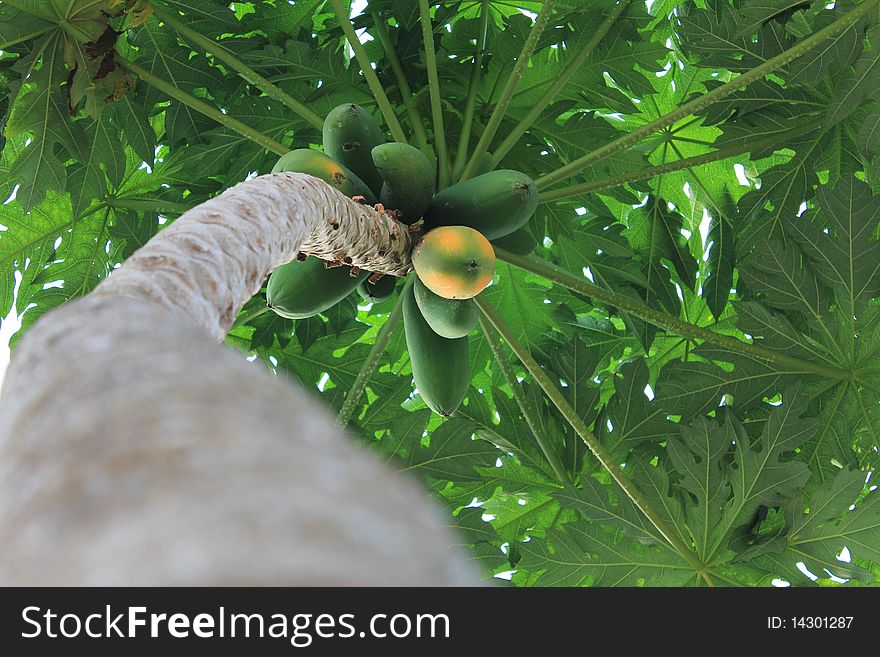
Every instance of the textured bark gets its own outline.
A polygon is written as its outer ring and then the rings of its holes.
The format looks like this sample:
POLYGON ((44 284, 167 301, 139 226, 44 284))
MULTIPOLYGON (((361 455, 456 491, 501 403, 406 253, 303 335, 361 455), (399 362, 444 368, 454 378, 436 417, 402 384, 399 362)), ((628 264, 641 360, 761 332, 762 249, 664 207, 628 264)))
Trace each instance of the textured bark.
POLYGON ((159 233, 95 290, 94 294, 150 299, 204 327, 220 340, 229 329, 240 306, 257 292, 270 271, 292 260, 299 251, 328 260, 350 260, 347 264, 386 274, 402 275, 411 270, 412 235, 403 224, 369 206, 358 204, 315 177, 298 173, 279 173, 262 176, 240 184, 215 198, 192 209, 159 233))
POLYGON ((436 585, 477 583, 469 562, 455 551, 441 516, 418 485, 390 471, 333 426, 332 419, 307 391, 281 381, 228 346, 217 344, 239 308, 259 286, 268 272, 304 248, 345 249, 358 265, 398 274, 409 260, 383 260, 369 234, 375 225, 391 246, 392 221, 349 200, 316 179, 298 174, 275 174, 244 183, 188 213, 160 233, 89 296, 50 313, 28 331, 13 355, 0 406, 0 584, 197 584, 358 584, 436 585), (352 236, 352 243, 338 242, 339 234, 352 236))

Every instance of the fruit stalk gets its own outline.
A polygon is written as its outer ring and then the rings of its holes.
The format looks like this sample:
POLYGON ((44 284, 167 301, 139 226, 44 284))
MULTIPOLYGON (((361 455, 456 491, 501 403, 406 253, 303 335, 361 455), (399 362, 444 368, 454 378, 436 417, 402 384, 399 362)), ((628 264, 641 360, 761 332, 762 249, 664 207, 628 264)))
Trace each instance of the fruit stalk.
POLYGON ((351 388, 348 392, 337 416, 336 423, 340 428, 345 428, 348 424, 366 387, 376 370, 389 341, 401 319, 403 312, 403 301, 413 283, 414 277, 410 276, 400 294, 393 308, 377 334, 373 345, 351 388))
POLYGON ((694 553, 667 524, 615 461, 581 419, 565 398, 562 393, 531 355, 527 349, 516 337, 503 320, 484 298, 478 297, 475 301, 486 319, 501 335, 537 383, 605 469, 639 510, 673 549, 692 564, 700 574, 706 569, 694 553))
POLYGON ((320 129, 323 123, 321 117, 245 64, 222 45, 206 37, 169 13, 154 5, 152 14, 175 30, 183 37, 213 56, 234 70, 247 82, 255 86, 269 97, 279 101, 313 126, 320 129))
POLYGON ((433 151, 428 144, 426 134, 421 115, 416 105, 412 91, 393 46, 387 25, 384 20, 376 11, 372 15, 377 32, 384 51, 397 81, 417 146, 424 153, 433 155, 433 151))
POLYGON ((699 112, 711 104, 728 96, 740 89, 775 71, 808 52, 827 39, 844 31, 875 9, 880 0, 864 0, 859 6, 843 15, 827 26, 781 53, 738 77, 683 105, 661 117, 599 148, 540 178, 536 181, 539 187, 544 188, 578 173, 593 164, 634 145, 646 137, 686 117, 699 112))
POLYGON ((492 157, 491 164, 492 168, 496 167, 503 158, 515 145, 518 140, 534 123, 568 81, 580 68, 586 59, 605 36, 628 5, 630 0, 620 0, 602 24, 598 27, 589 40, 573 58, 547 91, 520 121, 496 149, 492 157))
POLYGON ((282 156, 290 150, 288 147, 256 130, 205 102, 169 83, 138 65, 122 57, 117 56, 114 61, 120 66, 128 70, 145 82, 166 94, 175 100, 206 116, 262 146, 268 150, 282 156))
POLYGON ((516 377, 512 367, 502 350, 501 344, 497 333, 486 318, 485 314, 480 313, 479 322, 494 357, 507 383, 522 414, 538 445, 560 482, 565 486, 571 486, 571 480, 558 454, 548 440, 546 435, 541 431, 541 427, 528 405, 523 389, 516 377))
POLYGON ((397 117, 371 64, 370 58, 359 39, 351 23, 347 9, 341 0, 331 0, 334 11, 350 46, 353 50, 360 67, 395 141, 406 143, 407 138, 397 117))
POLYGON ((471 73, 462 121, 462 125, 451 176, 451 180, 458 180, 467 162, 467 156, 476 105, 476 101, 482 69, 482 61, 486 48, 488 29, 488 21, 490 13, 488 0, 482 0, 481 4, 480 25, 480 39, 473 60, 471 73))
MULTIPOLYGON (((791 373, 812 373, 840 380, 852 380, 853 372, 827 364, 815 363, 786 355, 754 344, 744 342, 732 336, 720 334, 700 326, 689 323, 650 307, 634 299, 597 286, 536 256, 519 256, 496 247, 496 257, 516 267, 545 278, 566 288, 615 307, 621 311, 635 316, 662 329, 689 339, 697 339, 726 348, 733 352, 788 368, 791 373)), ((783 368, 777 368, 782 373, 786 373, 783 368)))
POLYGON ((433 139, 438 161, 438 175, 437 184, 440 189, 444 188, 448 183, 450 173, 441 100, 441 96, 434 45, 432 24, 427 0, 419 0, 420 17, 428 77, 434 135, 433 139))
POLYGON ((483 132, 459 180, 463 181, 473 176, 475 171, 505 116, 508 107, 540 36, 549 20, 555 0, 544 0, 541 10, 531 29, 510 76, 483 132))

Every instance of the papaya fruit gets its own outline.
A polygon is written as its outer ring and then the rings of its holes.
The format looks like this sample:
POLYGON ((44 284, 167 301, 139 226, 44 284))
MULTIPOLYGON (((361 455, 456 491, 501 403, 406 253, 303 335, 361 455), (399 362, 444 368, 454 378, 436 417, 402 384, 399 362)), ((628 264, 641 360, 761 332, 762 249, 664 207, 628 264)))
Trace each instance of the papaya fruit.
POLYGON ((442 226, 427 233, 418 242, 412 252, 412 263, 418 277, 425 286, 437 295, 447 299, 469 299, 477 295, 492 281, 496 266, 494 250, 488 240, 477 230, 464 226, 442 226))
POLYGON ((372 161, 384 181, 379 196, 380 201, 385 208, 396 210, 399 214, 399 220, 407 224, 412 224, 422 217, 429 205, 433 196, 436 172, 435 163, 419 150, 407 144, 393 142, 377 146, 372 149, 372 161))
POLYGON ((447 299, 435 294, 416 278, 413 287, 415 300, 425 320, 434 332, 445 338, 454 339, 466 336, 475 328, 478 322, 478 309, 472 299, 447 299))
POLYGON ((527 255, 533 252, 537 245, 537 240, 525 228, 521 228, 509 234, 490 241, 493 245, 517 255, 527 255))
POLYGON ((468 352, 468 338, 447 339, 435 333, 425 319, 418 306, 411 286, 406 289, 403 301, 403 312, 405 336, 411 363, 414 382, 423 400, 436 413, 448 417, 459 407, 467 392, 470 376, 470 362, 468 352))
POLYGON ((313 316, 330 308, 354 291, 357 286, 369 276, 369 272, 364 271, 355 277, 351 276, 352 268, 345 266, 326 268, 323 260, 311 256, 302 262, 295 260, 276 269, 270 274, 267 285, 267 302, 274 312, 283 317, 291 319, 301 319, 313 316))
POLYGON ((378 197, 383 182, 373 162, 371 152, 374 147, 385 142, 384 132, 372 115, 359 105, 347 103, 338 106, 328 113, 323 124, 323 144, 325 153, 348 168, 364 181, 374 193, 378 197))
POLYGON ((385 275, 374 284, 369 282, 369 277, 357 286, 358 293, 367 303, 378 303, 384 301, 392 296, 395 290, 398 278, 390 275, 385 275))
POLYGON ((377 203, 377 198, 368 185, 354 173, 346 167, 325 154, 311 149, 297 149, 287 153, 280 158, 272 169, 272 173, 289 171, 312 175, 323 180, 347 196, 363 196, 367 203, 373 204, 377 203))
POLYGON ((488 151, 480 158, 475 170, 474 176, 478 176, 489 172, 493 170, 492 161, 492 153, 488 151))
POLYGON ((435 195, 425 215, 425 225, 427 229, 439 226, 462 225, 476 229, 491 240, 507 235, 522 227, 535 211, 538 201, 538 190, 533 180, 524 174, 513 170, 496 170, 474 177, 446 188, 435 195))

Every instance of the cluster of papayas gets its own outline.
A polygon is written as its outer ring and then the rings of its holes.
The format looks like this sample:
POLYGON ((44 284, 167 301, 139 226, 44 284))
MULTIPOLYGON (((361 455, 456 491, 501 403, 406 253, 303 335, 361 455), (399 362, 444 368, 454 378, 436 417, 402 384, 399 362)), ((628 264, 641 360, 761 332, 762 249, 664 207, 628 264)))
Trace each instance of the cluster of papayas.
POLYGON ((351 103, 337 106, 327 114, 323 127, 323 144, 325 154, 344 165, 362 179, 375 195, 379 195, 382 185, 382 179, 373 163, 371 154, 374 147, 385 143, 384 131, 374 118, 362 107, 351 103))
POLYGON ((523 226, 535 211, 538 201, 538 190, 533 180, 524 174, 513 170, 494 170, 445 188, 433 197, 425 215, 425 227, 429 230, 436 226, 464 225, 478 230, 490 241, 512 233, 523 226))
POLYGON ((417 303, 414 291, 416 286, 412 286, 407 291, 403 301, 403 314, 407 347, 409 353, 414 382, 422 398, 433 411, 444 416, 449 416, 457 410, 466 395, 470 378, 470 365, 467 336, 450 339, 437 334, 425 318, 423 312, 417 303))
POLYGON ((372 191, 360 177, 344 165, 323 153, 310 149, 297 149, 287 153, 280 158, 272 169, 272 173, 285 172, 292 172, 305 173, 316 177, 329 184, 347 196, 363 196, 366 202, 375 203, 377 198, 372 191))
MULTIPOLYGON (((437 165, 429 156, 407 144, 386 141, 383 129, 366 109, 351 103, 338 106, 326 116, 323 128, 323 152, 300 148, 280 157, 272 172, 295 171, 317 176, 347 196, 361 196, 368 204, 380 203, 400 221, 411 226, 423 218, 422 235, 411 252, 416 277, 401 300, 404 323, 414 382, 423 400, 434 411, 446 417, 454 413, 465 397, 470 377, 468 336, 478 322, 478 310, 473 298, 492 282, 495 271, 495 254, 492 244, 521 255, 532 251, 537 243, 523 227, 537 207, 537 186, 527 175, 511 170, 491 170, 492 158, 487 152, 478 163, 474 177, 435 193, 437 165)), ((347 267, 330 267, 315 256, 285 264, 270 275, 267 290, 267 303, 277 314, 297 320, 325 311, 356 290, 367 303, 381 303, 394 295, 397 279, 347 267)))
POLYGON ((383 181, 379 196, 383 206, 397 212, 399 220, 407 224, 412 224, 419 220, 427 209, 434 194, 436 166, 425 154, 410 145, 399 143, 388 143, 374 147, 372 151, 372 160, 383 181))
POLYGON ((267 286, 267 303, 277 314, 290 319, 301 319, 313 316, 330 308, 353 292, 368 276, 369 272, 356 273, 352 268, 344 266, 327 268, 325 261, 315 257, 308 257, 302 262, 295 260, 276 269, 270 274, 267 286))
POLYGON ((397 282, 397 278, 393 276, 386 276, 381 277, 377 282, 371 282, 370 278, 358 284, 357 289, 363 300, 369 303, 380 303, 390 298, 393 294, 395 290, 397 282))
MULTIPOLYGON (((323 128, 323 152, 311 149, 296 149, 282 156, 272 169, 273 173, 288 171, 310 174, 326 182, 347 196, 363 198, 366 203, 377 204, 383 181, 372 161, 372 149, 385 142, 384 130, 364 108, 354 104, 344 104, 335 108, 327 115, 323 128)), ((267 304, 278 314, 289 319, 303 319, 328 310, 357 289, 364 300, 371 303, 378 303, 392 296, 397 277, 386 275, 371 283, 372 272, 359 271, 347 266, 328 267, 325 262, 315 257, 309 257, 302 261, 295 260, 273 271, 267 283, 267 304)))
POLYGON ((414 381, 423 399, 432 410, 444 416, 451 415, 463 401, 469 379, 468 334, 477 326, 478 310, 472 299, 490 284, 495 272, 495 256, 491 244, 478 230, 465 226, 441 226, 428 231, 417 243, 411 256, 416 277, 405 303, 404 322, 414 381))

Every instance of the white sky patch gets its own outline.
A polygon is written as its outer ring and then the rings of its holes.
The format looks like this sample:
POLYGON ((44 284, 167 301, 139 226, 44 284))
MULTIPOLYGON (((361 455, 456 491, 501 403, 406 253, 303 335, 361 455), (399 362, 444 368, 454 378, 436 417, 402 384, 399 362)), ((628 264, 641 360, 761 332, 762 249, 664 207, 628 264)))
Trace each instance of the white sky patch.
MULTIPOLYGON (((707 243, 709 231, 710 231, 711 217, 707 209, 704 208, 701 222, 699 226, 699 230, 704 248, 707 243)), ((708 259, 708 250, 705 255, 708 259)))
POLYGON ((734 166, 734 170, 738 180, 741 185, 746 186, 752 186, 745 174, 745 167, 739 163, 735 163, 734 166))
MULTIPOLYGON (((350 17, 355 17, 363 13, 367 5, 367 0, 353 0, 351 7, 350 17)), ((374 38, 367 33, 366 28, 355 30, 359 40, 362 44, 372 40, 374 38)), ((347 48, 348 55, 351 59, 355 57, 354 51, 349 44, 347 48)), ((371 66, 374 70, 376 67, 375 63, 371 61, 371 66)))
POLYGON ((20 185, 16 184, 13 189, 8 198, 3 201, 3 205, 10 203, 16 198, 20 185))
POLYGON ((798 569, 805 575, 812 580, 815 581, 820 578, 808 570, 804 562, 798 562, 796 565, 798 569))

